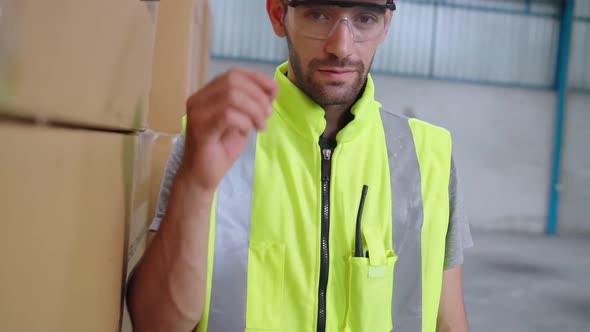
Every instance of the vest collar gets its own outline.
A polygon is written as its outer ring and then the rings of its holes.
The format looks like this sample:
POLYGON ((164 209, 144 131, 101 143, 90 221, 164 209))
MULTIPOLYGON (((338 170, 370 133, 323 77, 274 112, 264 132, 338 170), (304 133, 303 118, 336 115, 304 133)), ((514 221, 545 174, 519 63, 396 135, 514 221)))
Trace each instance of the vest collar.
MULTIPOLYGON (((279 85, 280 92, 274 103, 275 112, 288 123, 296 131, 305 138, 317 142, 324 131, 326 126, 325 111, 302 91, 290 81, 286 75, 288 68, 288 61, 277 67, 275 78, 279 85)), ((370 75, 368 75, 367 82, 363 93, 360 99, 353 105, 351 109, 354 119, 337 134, 336 138, 339 143, 353 139, 364 133, 369 126, 379 115, 379 110, 381 106, 374 98, 374 84, 370 75)))

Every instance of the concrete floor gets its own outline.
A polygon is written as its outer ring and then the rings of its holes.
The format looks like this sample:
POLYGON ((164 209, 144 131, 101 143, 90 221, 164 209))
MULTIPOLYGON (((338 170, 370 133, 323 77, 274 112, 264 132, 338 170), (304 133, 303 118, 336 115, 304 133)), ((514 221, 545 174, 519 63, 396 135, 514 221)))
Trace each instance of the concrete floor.
POLYGON ((464 269, 464 286, 466 306, 472 332, 590 332, 590 238, 578 238, 570 237, 550 238, 536 235, 474 232, 475 246, 467 251, 464 269))

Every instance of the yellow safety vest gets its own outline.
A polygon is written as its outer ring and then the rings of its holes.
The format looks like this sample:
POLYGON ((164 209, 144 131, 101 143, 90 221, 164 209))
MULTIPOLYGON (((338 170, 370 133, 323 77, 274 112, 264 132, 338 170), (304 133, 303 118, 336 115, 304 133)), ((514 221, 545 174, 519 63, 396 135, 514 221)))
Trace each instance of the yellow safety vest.
POLYGON ((205 312, 196 330, 200 332, 269 331, 326 331, 383 332, 392 330, 403 332, 435 332, 442 282, 446 234, 449 220, 449 180, 451 169, 451 139, 448 131, 416 119, 408 119, 383 111, 374 98, 374 84, 369 76, 363 95, 351 109, 354 119, 337 134, 335 150, 326 145, 320 147, 319 140, 326 126, 323 109, 289 81, 285 74, 288 67, 287 62, 277 68, 276 78, 281 88, 266 130, 252 135, 245 150, 220 183, 212 208, 205 312), (361 222, 363 256, 355 255, 357 216, 364 184, 368 186, 361 222))

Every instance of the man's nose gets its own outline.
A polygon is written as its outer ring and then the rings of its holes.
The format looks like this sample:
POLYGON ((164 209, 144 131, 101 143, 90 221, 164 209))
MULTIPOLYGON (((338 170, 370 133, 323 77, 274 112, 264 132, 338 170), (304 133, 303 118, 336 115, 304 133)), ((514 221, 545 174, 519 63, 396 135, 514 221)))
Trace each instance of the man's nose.
POLYGON ((351 30, 347 21, 343 19, 338 22, 334 28, 331 34, 326 41, 326 52, 330 53, 340 59, 345 58, 352 55, 352 51, 354 44, 354 38, 351 30))

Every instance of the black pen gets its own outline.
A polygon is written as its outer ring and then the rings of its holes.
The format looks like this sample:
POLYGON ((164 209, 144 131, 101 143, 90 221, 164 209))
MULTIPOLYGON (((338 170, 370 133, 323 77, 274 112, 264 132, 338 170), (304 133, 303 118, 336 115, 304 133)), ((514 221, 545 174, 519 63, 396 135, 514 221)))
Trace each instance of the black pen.
POLYGON ((361 222, 364 205, 368 189, 368 185, 364 185, 362 189, 362 193, 358 212, 357 216, 356 225, 355 248, 355 257, 364 257, 363 250, 362 236, 361 227, 361 222))

